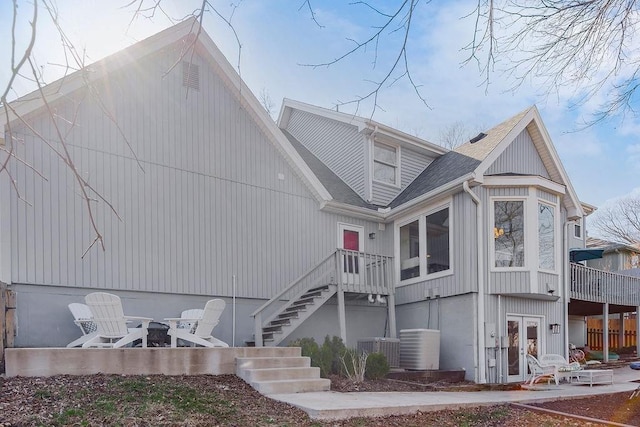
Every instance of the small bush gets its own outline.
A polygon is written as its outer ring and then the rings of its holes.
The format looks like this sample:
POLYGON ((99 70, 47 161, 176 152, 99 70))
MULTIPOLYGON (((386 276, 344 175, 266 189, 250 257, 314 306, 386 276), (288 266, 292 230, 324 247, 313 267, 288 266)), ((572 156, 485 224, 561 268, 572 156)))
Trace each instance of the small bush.
POLYGON ((320 367, 321 357, 320 353, 320 349, 318 345, 313 338, 301 338, 296 340, 290 341, 288 345, 290 347, 300 347, 302 356, 310 357, 311 361, 311 366, 320 367))
POLYGON ((331 338, 327 335, 322 346, 318 345, 313 338, 302 338, 289 342, 289 347, 301 347, 303 356, 311 357, 311 365, 320 368, 320 375, 325 378, 332 374, 338 375, 342 373, 342 367, 341 360, 346 350, 341 338, 335 336, 331 338))
POLYGON ((341 359, 347 350, 345 345, 340 337, 334 336, 331 338, 327 335, 323 344, 323 349, 326 348, 327 357, 330 358, 329 366, 328 370, 330 374, 340 375, 342 371, 342 366, 341 359))
POLYGON ((356 349, 347 349, 341 358, 341 362, 343 367, 345 376, 349 379, 356 383, 360 383, 364 381, 367 362, 368 355, 365 351, 359 354, 356 349))
POLYGON ((383 378, 389 373, 389 365, 387 359, 385 355, 381 353, 371 353, 368 357, 366 362, 366 366, 365 377, 371 380, 375 380, 383 378))

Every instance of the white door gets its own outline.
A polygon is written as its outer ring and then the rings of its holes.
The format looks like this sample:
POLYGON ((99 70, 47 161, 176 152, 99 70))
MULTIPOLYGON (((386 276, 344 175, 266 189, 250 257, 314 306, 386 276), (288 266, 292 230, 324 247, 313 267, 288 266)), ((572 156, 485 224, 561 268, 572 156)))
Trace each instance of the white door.
POLYGON ((541 351, 542 347, 541 336, 541 318, 515 315, 507 315, 507 334, 509 342, 507 362, 508 360, 508 382, 520 382, 525 380, 529 373, 526 358, 526 354, 530 354, 537 358, 541 351))
POLYGON ((362 252, 364 244, 364 229, 363 227, 342 223, 338 223, 338 248, 354 252, 348 252, 342 255, 342 279, 344 284, 360 284, 361 274, 364 274, 364 258, 355 252, 362 252))

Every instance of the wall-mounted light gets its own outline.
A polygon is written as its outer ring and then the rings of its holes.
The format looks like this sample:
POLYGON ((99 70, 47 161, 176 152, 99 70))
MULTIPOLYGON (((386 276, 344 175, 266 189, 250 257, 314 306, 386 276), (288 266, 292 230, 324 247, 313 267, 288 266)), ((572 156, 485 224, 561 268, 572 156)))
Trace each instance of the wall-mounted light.
POLYGON ((369 232, 369 239, 375 239, 376 234, 375 232, 371 232, 370 234, 369 232))
POLYGON ((557 323, 554 323, 549 325, 549 328, 552 334, 560 334, 561 330, 560 331, 561 325, 557 323))

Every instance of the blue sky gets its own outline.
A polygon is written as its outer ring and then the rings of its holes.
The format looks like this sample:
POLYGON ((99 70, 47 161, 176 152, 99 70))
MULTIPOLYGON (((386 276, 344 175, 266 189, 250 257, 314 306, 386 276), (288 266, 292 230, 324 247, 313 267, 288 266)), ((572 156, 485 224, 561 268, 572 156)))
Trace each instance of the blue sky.
MULTIPOLYGON (((576 106, 573 100, 580 95, 580 88, 567 87, 548 96, 543 84, 533 79, 512 90, 513 82, 499 71, 509 64, 501 57, 487 87, 475 63, 462 65, 469 53, 463 49, 473 36, 475 0, 421 3, 414 19, 414 29, 408 51, 411 71, 429 107, 422 103, 406 79, 382 90, 373 119, 437 143, 442 132, 456 122, 462 122, 471 133, 491 127, 533 104, 537 105, 566 170, 581 200, 596 206, 640 190, 640 124, 638 118, 628 115, 622 120, 614 119, 583 129, 582 122, 590 119, 599 99, 576 106)), ((231 19, 242 46, 239 65, 242 77, 255 94, 266 90, 278 110, 284 97, 330 108, 368 93, 372 87, 371 81, 379 80, 398 49, 389 36, 380 44, 376 58, 373 49, 358 53, 333 66, 316 68, 301 65, 327 62, 339 56, 354 45, 348 39, 364 40, 371 32, 376 20, 364 7, 336 1, 312 1, 320 27, 313 22, 303 0, 244 0, 239 3, 231 19)), ((87 0, 82 2, 59 0, 57 4, 61 23, 79 51, 84 53, 90 63, 170 26, 171 22, 159 12, 152 20, 139 18, 128 28, 133 9, 121 9, 128 1, 109 1, 87 0)), ((61 76, 63 59, 58 39, 42 9, 35 54, 47 80, 52 81, 61 76)), ((205 29, 234 66, 238 66, 238 46, 228 26, 212 14, 206 14, 205 29)), ((4 87, 8 76, 11 3, 5 1, 0 4, 0 87, 4 87)), ((181 17, 197 7, 199 1, 166 1, 162 3, 170 16, 181 17)), ((30 4, 21 1, 19 31, 26 31, 30 4)), ((17 96, 33 89, 27 81, 20 81, 15 86, 17 96)), ((358 113, 366 117, 372 114, 371 104, 364 102, 358 113)), ((227 2, 220 4, 220 12, 228 17, 232 7, 227 2)), ((352 112, 353 107, 345 106, 340 110, 352 112)))

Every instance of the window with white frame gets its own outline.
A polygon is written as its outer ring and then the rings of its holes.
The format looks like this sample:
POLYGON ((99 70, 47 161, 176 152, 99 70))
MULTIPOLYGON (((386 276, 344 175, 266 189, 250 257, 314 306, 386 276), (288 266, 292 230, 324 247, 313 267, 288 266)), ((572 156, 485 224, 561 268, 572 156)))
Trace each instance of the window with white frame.
POLYGON ((422 214, 418 217, 410 219, 399 226, 399 245, 400 277, 401 281, 422 277, 426 278, 438 273, 449 272, 451 268, 451 260, 452 236, 450 226, 450 206, 441 206, 422 214))
POLYGON ((545 270, 555 270, 555 236, 556 232, 555 227, 555 211, 553 206, 538 202, 538 254, 539 268, 545 270))
POLYGON ((574 225, 574 237, 580 239, 582 239, 582 221, 580 218, 574 225))
POLYGON ((374 145, 373 168, 373 180, 393 185, 399 185, 398 180, 398 148, 385 144, 375 142, 374 145))
POLYGON ((494 202, 494 251, 495 267, 524 267, 525 255, 524 205, 524 200, 499 200, 494 202))

